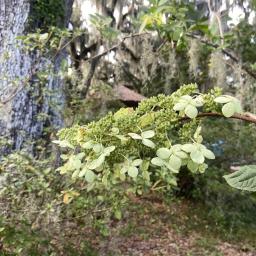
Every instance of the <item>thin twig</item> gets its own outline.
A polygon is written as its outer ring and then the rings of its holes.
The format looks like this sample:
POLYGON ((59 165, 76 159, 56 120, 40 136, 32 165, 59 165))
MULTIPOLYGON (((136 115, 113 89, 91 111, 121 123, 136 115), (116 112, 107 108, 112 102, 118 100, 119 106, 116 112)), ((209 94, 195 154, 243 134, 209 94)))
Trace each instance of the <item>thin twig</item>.
MULTIPOLYGON (((255 115, 251 113, 246 113, 242 114, 235 114, 229 118, 236 119, 256 124, 256 115, 255 115)), ((199 113, 196 118, 211 117, 218 117, 225 118, 225 116, 223 114, 219 113, 205 112, 207 113, 199 113)), ((185 117, 184 117, 180 119, 181 121, 184 120, 188 120, 191 118, 185 117)))

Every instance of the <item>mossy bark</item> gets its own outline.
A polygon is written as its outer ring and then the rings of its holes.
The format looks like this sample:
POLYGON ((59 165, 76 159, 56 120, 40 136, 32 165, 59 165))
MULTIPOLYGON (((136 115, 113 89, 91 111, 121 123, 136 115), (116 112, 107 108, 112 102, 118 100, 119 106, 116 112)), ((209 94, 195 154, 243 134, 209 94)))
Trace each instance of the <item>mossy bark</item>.
MULTIPOLYGON (((65 104, 65 95, 63 90, 64 82, 60 76, 51 74, 57 74, 60 69, 62 60, 67 58, 65 51, 60 51, 57 57, 52 61, 44 57, 37 51, 29 52, 25 51, 21 41, 17 40, 17 36, 22 35, 26 29, 29 33, 28 21, 32 13, 31 2, 27 0, 0 0, 0 103, 0 148, 2 153, 7 153, 13 150, 20 150, 24 148, 30 152, 35 150, 35 141, 43 136, 45 127, 50 127, 57 129, 63 126, 62 111, 65 104), (43 84, 38 81, 37 72, 48 70, 49 72, 43 84), (43 116, 46 118, 39 118, 43 116)), ((72 8, 73 0, 63 0, 64 14, 61 27, 67 27, 70 17, 72 8)))

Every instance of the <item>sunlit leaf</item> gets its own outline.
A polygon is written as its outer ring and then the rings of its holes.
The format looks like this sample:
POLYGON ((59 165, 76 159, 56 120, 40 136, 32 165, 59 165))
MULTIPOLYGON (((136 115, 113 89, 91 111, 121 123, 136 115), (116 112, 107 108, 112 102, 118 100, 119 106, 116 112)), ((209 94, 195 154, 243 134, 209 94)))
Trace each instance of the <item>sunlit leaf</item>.
POLYGON ((217 103, 223 103, 221 104, 227 103, 231 101, 232 101, 232 99, 228 97, 224 96, 220 96, 216 98, 213 100, 217 103))
POLYGON ((196 150, 198 148, 193 144, 185 144, 183 145, 182 146, 182 150, 184 150, 184 151, 189 153, 196 150))
POLYGON ((188 95, 185 95, 181 96, 181 98, 182 99, 188 102, 192 100, 192 97, 188 95))
POLYGON ((203 149, 201 152, 203 153, 204 157, 208 158, 209 159, 215 159, 215 156, 213 152, 207 149, 203 149))
POLYGON ((148 139, 154 137, 155 133, 153 130, 147 130, 149 131, 145 131, 141 133, 141 137, 144 139, 148 139))
POLYGON ((142 164, 142 159, 135 159, 134 161, 133 159, 132 165, 134 166, 138 166, 142 164))
POLYGON ((73 157, 68 161, 68 163, 71 169, 75 170, 80 169, 81 165, 81 160, 79 158, 73 157))
POLYGON ((164 166, 164 162, 161 158, 157 157, 155 159, 154 157, 151 161, 152 164, 157 166, 161 166, 159 167, 164 166))
POLYGON ((201 164, 203 163, 205 159, 204 156, 201 151, 197 150, 193 151, 190 153, 190 155, 191 159, 196 163, 201 164))
POLYGON ((97 154, 100 154, 103 150, 104 148, 102 144, 97 143, 97 145, 96 143, 93 147, 93 151, 97 154))
POLYGON ((164 165, 173 173, 178 173, 179 171, 179 169, 173 168, 173 167, 169 162, 165 162, 164 165))
POLYGON ((114 136, 121 140, 121 142, 125 142, 129 139, 123 135, 116 135, 114 136))
POLYGON ((180 169, 181 165, 181 159, 174 155, 171 155, 170 159, 169 160, 169 164, 170 164, 172 168, 177 170, 180 169))
POLYGON ((142 143, 146 146, 151 148, 155 148, 155 146, 154 142, 150 141, 152 140, 146 139, 142 139, 142 143))
POLYGON ((87 149, 92 149, 95 143, 94 142, 90 140, 91 141, 86 142, 81 145, 82 148, 87 149))
POLYGON ((80 172, 80 170, 75 170, 72 175, 71 178, 73 179, 77 178, 80 172))
POLYGON ((145 115, 141 116, 139 121, 140 127, 145 127, 152 124, 154 121, 155 120, 154 113, 146 113, 148 114, 143 114, 145 115))
POLYGON ((176 153, 175 151, 175 155, 182 159, 183 159, 187 158, 187 154, 185 152, 181 151, 177 151, 176 153))
POLYGON ((159 148, 156 153, 159 158, 164 159, 168 159, 170 157, 171 153, 172 152, 168 149, 166 148, 159 148))
POLYGON ((200 166, 198 164, 190 160, 190 162, 189 160, 187 166, 190 171, 195 172, 198 170, 198 166, 200 166))
POLYGON ((128 175, 133 178, 136 178, 138 174, 138 168, 137 168, 134 166, 130 166, 128 169, 128 175))
POLYGON ((82 177, 83 177, 88 169, 86 166, 80 171, 80 172, 78 176, 81 178, 82 177))
POLYGON ((175 104, 173 108, 175 111, 180 111, 184 109, 187 105, 187 103, 182 103, 178 102, 180 103, 175 104))
POLYGON ((85 180, 89 183, 95 182, 94 181, 96 177, 95 173, 91 170, 87 169, 84 176, 85 180))
POLYGON ((203 101, 202 97, 198 96, 197 98, 193 99, 192 103, 193 103, 194 106, 199 107, 203 106, 203 101))
POLYGON ((94 160, 87 165, 87 168, 92 170, 96 169, 102 165, 105 160, 105 159, 104 155, 101 155, 100 157, 94 160))
POLYGON ((110 147, 106 147, 103 151, 103 154, 107 156, 109 156, 111 152, 113 152, 115 150, 115 146, 108 146, 110 147))
POLYGON ((256 192, 256 165, 247 165, 249 166, 244 166, 240 168, 241 169, 229 175, 225 175, 224 177, 228 184, 233 187, 241 190, 245 190, 249 191, 256 192))
POLYGON ((190 119, 191 117, 191 119, 196 117, 198 113, 198 111, 196 107, 192 105, 188 105, 185 109, 185 113, 190 119))
POLYGON ((235 108, 236 110, 234 103, 232 102, 230 102, 226 104, 222 107, 222 112, 225 117, 231 117, 235 112, 235 108))
POLYGON ((136 140, 140 140, 143 138, 141 136, 135 133, 128 133, 128 135, 132 138, 136 140))
POLYGON ((74 149, 74 146, 72 144, 65 140, 53 140, 52 142, 59 145, 61 147, 67 147, 73 149, 74 149))

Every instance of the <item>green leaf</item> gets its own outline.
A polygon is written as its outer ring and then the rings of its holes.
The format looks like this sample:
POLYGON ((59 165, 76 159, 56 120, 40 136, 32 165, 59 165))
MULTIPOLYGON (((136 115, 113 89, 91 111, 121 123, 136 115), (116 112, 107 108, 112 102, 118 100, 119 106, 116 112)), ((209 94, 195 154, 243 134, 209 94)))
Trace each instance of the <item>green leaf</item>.
POLYGON ((80 172, 79 168, 78 170, 75 170, 72 175, 71 178, 74 179, 77 177, 78 177, 78 176, 80 172))
POLYGON ((151 113, 147 113, 140 117, 139 122, 140 127, 145 127, 152 124, 154 122, 155 118, 155 113, 149 112, 151 113))
POLYGON ((171 151, 167 148, 159 148, 156 153, 157 156, 162 159, 168 159, 170 157, 171 153, 171 151))
POLYGON ((91 140, 87 142, 82 144, 81 147, 85 149, 92 149, 95 144, 92 140, 91 140))
POLYGON ((169 162, 165 162, 165 164, 164 164, 170 171, 174 173, 178 173, 179 171, 179 169, 177 169, 173 168, 171 164, 169 162))
POLYGON ((148 171, 150 165, 150 161, 144 160, 141 165, 140 168, 142 171, 148 171))
POLYGON ((185 109, 185 113, 190 119, 191 117, 191 119, 196 117, 198 113, 198 111, 196 107, 192 105, 189 104, 185 109))
POLYGON ((75 170, 80 169, 81 165, 81 160, 79 158, 73 157, 71 158, 70 158, 69 162, 68 162, 71 168, 71 169, 75 170))
POLYGON ((120 171, 121 174, 125 174, 127 171, 128 166, 127 168, 127 166, 123 166, 120 171))
POLYGON ((69 158, 69 156, 64 154, 62 154, 61 153, 60 158, 64 160, 68 160, 69 158))
POLYGON ((40 34, 40 40, 44 41, 48 38, 49 34, 47 33, 42 33, 44 34, 40 34))
POLYGON ((188 102, 192 100, 192 97, 188 95, 184 95, 180 98, 188 102))
POLYGON ((240 170, 228 175, 225 175, 224 177, 226 181, 230 186, 238 189, 243 190, 249 191, 256 192, 256 165, 247 165, 249 166, 244 166, 240 168, 240 170))
POLYGON ((156 157, 152 159, 151 162, 153 165, 160 166, 160 167, 164 166, 164 162, 165 163, 161 158, 157 157, 156 157))
POLYGON ((88 169, 86 166, 80 171, 80 172, 78 176, 81 178, 84 176, 88 169))
POLYGON ((122 212, 120 210, 116 210, 114 213, 114 215, 117 220, 121 220, 122 216, 122 212))
POLYGON ((59 145, 61 147, 67 147, 73 149, 74 149, 74 146, 72 144, 65 140, 53 140, 52 142, 59 145))
POLYGON ((128 175, 133 178, 136 178, 138 174, 138 168, 134 167, 135 166, 130 166, 128 169, 128 175))
POLYGON ((198 126, 193 136, 195 140, 199 143, 203 142, 202 141, 202 136, 200 135, 201 133, 201 129, 202 129, 200 125, 199 128, 198 126), (198 142, 199 141, 201 142, 198 142))
POLYGON ((149 131, 145 131, 141 133, 141 137, 144 139, 148 139, 154 137, 155 133, 153 130, 147 130, 149 131))
POLYGON ((171 155, 170 160, 169 158, 169 163, 172 168, 176 170, 179 170, 181 166, 181 159, 174 155, 171 155))
POLYGON ((197 150, 193 151, 190 153, 190 156, 193 162, 200 164, 201 164, 203 163, 205 159, 204 156, 201 151, 197 150))
POLYGON ((158 6, 164 5, 168 3, 170 1, 168 0, 160 0, 158 4, 158 6))
POLYGON ((182 111, 187 105, 187 103, 183 103, 179 102, 180 103, 175 104, 173 108, 173 110, 178 111, 182 111))
POLYGON ((146 146, 151 148, 155 148, 155 146, 154 142, 150 141, 152 140, 146 139, 142 139, 142 143, 146 146))
POLYGON ((203 153, 204 157, 208 158, 209 159, 215 159, 215 155, 214 154, 211 150, 205 149, 204 148, 201 152, 203 153))
POLYGON ((137 166, 141 165, 143 160, 141 159, 137 159, 133 160, 132 164, 133 166, 137 166))
POLYGON ((100 157, 94 160, 87 165, 87 168, 91 170, 92 170, 96 169, 102 165, 105 160, 105 156, 103 155, 100 156, 100 157))
POLYGON ((121 140, 121 142, 125 142, 129 139, 127 138, 123 135, 116 135, 114 136, 121 140))
POLYGON ((83 152, 79 153, 76 155, 76 158, 82 160, 85 155, 85 153, 83 152))
POLYGON ((204 173, 205 171, 208 167, 208 165, 204 163, 198 166, 198 170, 200 173, 204 173))
POLYGON ((149 21, 149 17, 145 16, 147 17, 144 17, 143 21, 139 29, 139 33, 142 33, 147 25, 149 21))
POLYGON ((95 180, 96 176, 94 172, 88 169, 87 169, 84 176, 86 181, 89 183, 91 183, 95 180))
POLYGON ((221 104, 227 103, 231 101, 232 101, 232 99, 226 96, 220 96, 218 97, 213 100, 217 103, 223 103, 221 104))
POLYGON ((143 179, 147 180, 145 181, 150 181, 150 173, 147 171, 143 171, 142 174, 143 179))
POLYGON ((189 160, 187 166, 190 171, 192 172, 196 172, 198 169, 199 164, 198 166, 198 164, 190 160, 190 162, 189 160))
POLYGON ((141 136, 135 133, 128 133, 128 135, 132 138, 136 140, 140 140, 143 138, 141 136))
POLYGON ((236 110, 234 103, 232 102, 230 102, 226 104, 222 107, 222 112, 225 117, 229 117, 233 116, 234 112, 235 114, 235 108, 236 110))
POLYGON ((111 130, 113 134, 117 135, 119 133, 119 129, 117 127, 113 127, 111 130))
POLYGON ((196 145, 192 144, 186 144, 182 145, 182 150, 184 150, 184 151, 189 153, 196 150, 197 149, 196 145))
POLYGON ((180 144, 176 144, 171 147, 171 151, 175 153, 176 152, 180 151, 181 150, 181 146, 183 145, 180 144))
POLYGON ((202 97, 198 96, 197 98, 193 99, 192 103, 193 103, 194 106, 199 107, 203 106, 203 101, 202 97))
POLYGON ((113 152, 115 150, 115 146, 110 146, 108 147, 103 150, 103 154, 106 156, 109 156, 111 152, 113 152))
POLYGON ((175 155, 182 159, 183 159, 187 158, 187 154, 185 152, 181 151, 177 151, 176 153, 175 151, 175 155))
POLYGON ((104 148, 102 144, 97 144, 99 143, 95 144, 93 147, 93 151, 97 154, 100 154, 103 150, 104 148))

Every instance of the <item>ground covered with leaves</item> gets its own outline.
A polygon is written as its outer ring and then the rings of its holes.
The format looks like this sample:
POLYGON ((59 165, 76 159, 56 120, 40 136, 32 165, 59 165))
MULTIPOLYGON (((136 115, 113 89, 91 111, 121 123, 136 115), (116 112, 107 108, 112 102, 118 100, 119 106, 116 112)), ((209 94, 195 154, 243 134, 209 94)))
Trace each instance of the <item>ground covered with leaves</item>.
POLYGON ((162 200, 156 199, 154 201, 146 199, 134 199, 134 201, 122 222, 113 220, 107 237, 93 236, 87 240, 90 248, 85 255, 114 255, 112 256, 131 255, 137 256, 170 255, 194 256, 199 255, 224 256, 252 256, 256 255, 256 242, 253 237, 255 237, 256 233, 247 233, 249 239, 245 240, 243 234, 235 233, 231 230, 227 231, 217 223, 211 222, 207 215, 204 208, 196 203, 187 200, 173 201, 166 205, 162 200))

